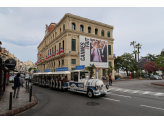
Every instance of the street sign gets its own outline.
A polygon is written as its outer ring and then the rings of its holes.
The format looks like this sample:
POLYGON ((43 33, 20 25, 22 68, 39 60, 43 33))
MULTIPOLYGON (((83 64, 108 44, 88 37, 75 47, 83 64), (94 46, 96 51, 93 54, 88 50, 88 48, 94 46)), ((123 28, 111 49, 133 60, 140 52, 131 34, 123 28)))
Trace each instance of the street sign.
POLYGON ((85 69, 85 65, 79 65, 81 66, 76 66, 76 70, 80 70, 85 69))
POLYGON ((68 71, 68 67, 65 67, 61 68, 56 68, 56 72, 59 71, 68 71))
POLYGON ((16 61, 12 58, 10 58, 5 61, 5 66, 10 70, 14 70, 14 69, 16 65, 16 61))

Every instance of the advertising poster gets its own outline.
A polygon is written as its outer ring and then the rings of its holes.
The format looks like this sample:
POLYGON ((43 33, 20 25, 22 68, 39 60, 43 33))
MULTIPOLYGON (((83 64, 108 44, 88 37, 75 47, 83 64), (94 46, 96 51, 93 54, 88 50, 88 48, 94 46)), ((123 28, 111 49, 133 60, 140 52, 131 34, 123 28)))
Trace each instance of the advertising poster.
POLYGON ((94 64, 97 68, 108 68, 108 42, 105 40, 98 39, 82 36, 81 35, 79 39, 80 45, 79 44, 80 48, 80 53, 79 51, 80 59, 80 65, 90 66, 90 64, 94 64))

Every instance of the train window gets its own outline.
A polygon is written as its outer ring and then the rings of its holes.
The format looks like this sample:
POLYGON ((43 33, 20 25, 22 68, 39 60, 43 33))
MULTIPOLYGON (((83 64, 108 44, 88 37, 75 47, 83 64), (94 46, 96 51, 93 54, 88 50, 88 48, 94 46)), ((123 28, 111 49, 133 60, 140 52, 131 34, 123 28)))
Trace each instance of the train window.
POLYGON ((74 73, 71 73, 71 80, 74 80, 74 73))
POLYGON ((74 81, 78 81, 78 73, 74 73, 74 81))
POLYGON ((80 79, 84 79, 85 77, 85 72, 80 72, 80 79))

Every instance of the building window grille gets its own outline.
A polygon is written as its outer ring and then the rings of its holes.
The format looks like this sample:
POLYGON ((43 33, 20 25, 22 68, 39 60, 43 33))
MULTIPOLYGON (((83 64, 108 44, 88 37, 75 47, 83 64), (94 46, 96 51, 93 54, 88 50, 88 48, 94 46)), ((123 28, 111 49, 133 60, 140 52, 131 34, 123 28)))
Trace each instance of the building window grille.
POLYGON ((88 33, 91 33, 91 27, 88 27, 88 33))
POLYGON ((95 29, 95 35, 99 34, 98 33, 98 29, 95 29))
POLYGON ((76 59, 72 59, 71 64, 76 64, 76 59))
POLYGON ((64 65, 64 60, 62 60, 62 65, 64 65))
POLYGON ((83 25, 80 25, 80 31, 83 32, 83 25))
POLYGON ((72 30, 75 30, 75 23, 72 23, 72 30))
POLYGON ((110 33, 109 30, 107 34, 108 36, 109 37, 110 37, 110 33))
POLYGON ((111 45, 108 45, 108 55, 111 55, 111 45))
POLYGON ((72 39, 72 51, 76 51, 76 39, 72 39))
POLYGON ((101 36, 104 36, 104 30, 101 31, 101 36))

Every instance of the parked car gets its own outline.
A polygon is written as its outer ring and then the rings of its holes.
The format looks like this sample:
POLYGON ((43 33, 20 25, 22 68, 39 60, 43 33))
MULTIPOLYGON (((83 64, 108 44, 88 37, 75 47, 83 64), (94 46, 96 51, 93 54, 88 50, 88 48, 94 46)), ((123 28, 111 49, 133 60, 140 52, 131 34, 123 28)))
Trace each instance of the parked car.
POLYGON ((151 74, 150 79, 155 79, 162 80, 162 77, 157 75, 152 75, 151 74))

